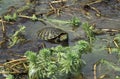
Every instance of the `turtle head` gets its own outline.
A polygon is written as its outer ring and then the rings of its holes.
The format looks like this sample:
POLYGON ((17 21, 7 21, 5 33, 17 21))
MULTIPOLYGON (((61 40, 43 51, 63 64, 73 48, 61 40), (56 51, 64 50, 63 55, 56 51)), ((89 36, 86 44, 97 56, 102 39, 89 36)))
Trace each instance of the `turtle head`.
POLYGON ((59 39, 60 41, 61 42, 67 40, 68 40, 68 34, 66 32, 65 34, 61 34, 59 39))

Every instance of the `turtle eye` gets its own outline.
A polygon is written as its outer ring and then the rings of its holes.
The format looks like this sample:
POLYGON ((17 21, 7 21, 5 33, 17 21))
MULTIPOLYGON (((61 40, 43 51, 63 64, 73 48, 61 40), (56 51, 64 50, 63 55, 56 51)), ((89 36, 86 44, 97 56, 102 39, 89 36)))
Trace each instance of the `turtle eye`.
POLYGON ((60 41, 64 41, 64 40, 68 39, 68 38, 67 34, 62 34, 60 37, 60 41))

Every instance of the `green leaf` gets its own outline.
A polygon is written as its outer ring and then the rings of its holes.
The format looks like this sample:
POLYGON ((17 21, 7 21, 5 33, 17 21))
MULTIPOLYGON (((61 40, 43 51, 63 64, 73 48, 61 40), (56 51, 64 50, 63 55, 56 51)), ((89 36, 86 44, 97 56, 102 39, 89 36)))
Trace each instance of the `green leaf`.
POLYGON ((34 13, 33 16, 30 18, 34 21, 38 19, 34 13))
POLYGON ((37 59, 36 53, 31 51, 27 51, 25 54, 25 55, 29 61, 30 62, 34 64, 36 63, 36 59, 37 59))
POLYGON ((80 19, 76 17, 75 17, 71 20, 71 24, 74 26, 78 26, 77 27, 81 24, 82 24, 80 21, 80 19))
POLYGON ((18 30, 10 37, 11 41, 9 43, 9 48, 10 48, 17 44, 23 40, 24 40, 26 39, 19 36, 22 34, 26 27, 24 26, 22 26, 20 25, 18 30))
POLYGON ((14 79, 14 76, 10 74, 5 78, 8 79, 14 79))
POLYGON ((16 12, 15 14, 14 12, 12 20, 13 19, 15 21, 16 21, 18 17, 16 12))
POLYGON ((5 20, 10 21, 12 18, 12 16, 10 15, 5 15, 4 18, 5 20))
POLYGON ((111 68, 114 69, 116 71, 120 71, 120 67, 116 64, 113 63, 106 60, 102 59, 100 62, 107 65, 106 66, 106 67, 110 67, 111 70, 111 68))
POLYGON ((65 47, 60 46, 49 48, 45 48, 39 51, 38 55, 37 56, 34 52, 28 51, 26 55, 28 59, 28 61, 36 62, 34 63, 36 64, 30 63, 29 66, 29 74, 30 72, 29 77, 31 79, 41 79, 46 78, 55 79, 59 79, 64 76, 66 76, 67 77, 69 73, 75 73, 80 72, 80 71, 83 66, 85 62, 81 59, 81 55, 88 50, 85 50, 89 47, 89 43, 85 41, 79 41, 75 46, 71 46, 65 47))
POLYGON ((4 19, 8 21, 12 20, 16 21, 17 17, 18 19, 17 13, 15 13, 12 15, 8 14, 4 16, 4 19))
POLYGON ((92 26, 87 23, 83 23, 82 26, 82 27, 84 30, 89 40, 90 44, 92 44, 92 43, 95 38, 92 27, 94 26, 92 26))

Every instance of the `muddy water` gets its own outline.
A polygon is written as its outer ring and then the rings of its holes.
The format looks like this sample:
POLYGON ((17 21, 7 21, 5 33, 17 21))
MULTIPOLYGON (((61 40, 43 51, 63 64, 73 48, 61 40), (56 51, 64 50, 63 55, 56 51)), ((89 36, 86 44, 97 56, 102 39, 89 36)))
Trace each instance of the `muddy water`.
MULTIPOLYGON (((61 16, 53 15, 49 16, 49 18, 56 19, 65 20, 69 20, 73 18, 73 16, 79 17, 82 23, 83 22, 88 22, 91 24, 95 24, 96 26, 96 28, 119 29, 120 29, 120 8, 120 3, 117 2, 117 0, 107 0, 111 2, 107 3, 109 4, 105 3, 107 2, 97 3, 90 6, 97 8, 99 11, 100 9, 101 15, 103 17, 98 17, 94 14, 96 14, 96 11, 90 9, 88 12, 90 12, 90 15, 86 16, 84 13, 84 10, 79 10, 84 7, 83 5, 90 2, 94 1, 96 0, 78 0, 78 3, 77 0, 70 0, 65 4, 70 5, 72 5, 70 10, 68 9, 63 10, 61 14, 61 16), (74 10, 72 9, 73 7, 74 9, 74 10)), ((19 57, 18 54, 21 55, 23 55, 25 51, 30 50, 34 51, 38 51, 38 45, 45 41, 38 40, 36 34, 37 36, 37 31, 42 28, 49 26, 53 27, 57 27, 62 29, 69 33, 69 44, 70 46, 74 45, 75 42, 81 39, 83 39, 85 38, 85 34, 82 28, 80 27, 74 31, 72 29, 72 25, 68 24, 59 24, 47 22, 46 25, 41 22, 38 21, 34 22, 30 20, 26 20, 13 25, 6 25, 7 27, 7 32, 8 36, 12 34, 14 30, 18 29, 17 26, 17 25, 21 24, 26 26, 25 34, 28 40, 29 38, 30 42, 27 43, 20 46, 19 45, 15 45, 14 47, 7 49, 1 49, 0 47, 0 55, 1 53, 0 59, 0 63, 4 62, 13 58, 17 58, 19 57)), ((108 52, 104 49, 107 44, 107 42, 103 40, 106 39, 109 41, 112 41, 113 37, 108 34, 108 35, 95 36, 97 38, 94 44, 95 46, 93 49, 92 53, 86 54, 83 55, 83 59, 86 61, 86 65, 83 69, 83 73, 86 78, 89 79, 93 79, 93 64, 99 60, 102 59, 106 59, 110 61, 116 62, 117 61, 116 56, 115 54, 108 54, 108 52)), ((1 15, 8 10, 6 9, 10 6, 14 6, 18 8, 19 7, 25 4, 24 1, 25 0, 1 0, 0 3, 0 15, 1 15)), ((49 6, 45 4, 41 4, 34 9, 38 12, 39 12, 43 13, 48 11, 49 6), (43 8, 44 6, 44 10, 43 8)), ((57 46, 59 44, 54 44, 47 42, 45 42, 46 46, 49 47, 57 46)), ((48 0, 46 0, 42 2, 48 2, 48 0)), ((1 34, 2 32, 0 31, 0 36, 3 34, 1 34)), ((0 41, 1 40, 3 39, 0 37, 0 41)), ((0 27, 0 29, 1 30, 2 27, 0 27)))
POLYGON ((13 5, 17 7, 19 7, 23 5, 24 3, 23 4, 24 0, 0 0, 0 15, 7 11, 7 10, 9 6, 13 6, 13 5))

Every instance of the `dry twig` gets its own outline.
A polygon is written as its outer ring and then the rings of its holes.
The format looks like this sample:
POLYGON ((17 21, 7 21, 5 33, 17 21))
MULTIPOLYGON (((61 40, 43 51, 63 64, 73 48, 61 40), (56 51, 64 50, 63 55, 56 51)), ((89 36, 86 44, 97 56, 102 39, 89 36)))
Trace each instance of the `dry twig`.
POLYGON ((2 66, 1 64, 1 68, 3 65, 4 69, 1 73, 0 71, 0 74, 6 74, 11 73, 9 74, 14 74, 27 73, 28 72, 28 68, 27 61, 26 57, 18 59, 15 60, 12 60, 3 64, 2 66), (21 70, 22 70, 22 71, 21 72, 21 70))

